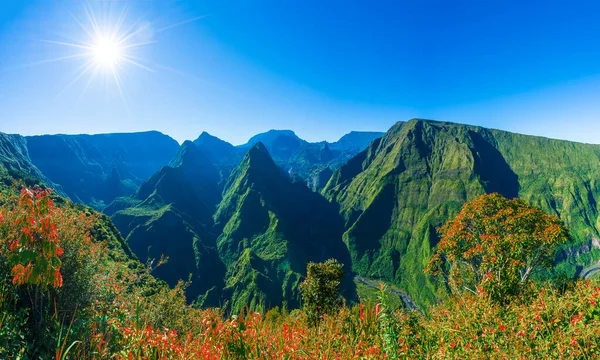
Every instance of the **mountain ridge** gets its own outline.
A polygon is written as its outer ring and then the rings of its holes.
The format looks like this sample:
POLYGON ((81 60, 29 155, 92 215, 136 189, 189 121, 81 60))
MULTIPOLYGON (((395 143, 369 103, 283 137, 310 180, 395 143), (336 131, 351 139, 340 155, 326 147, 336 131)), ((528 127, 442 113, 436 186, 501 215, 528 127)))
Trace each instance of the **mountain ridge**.
MULTIPOLYGON (((600 180, 600 174, 591 163, 600 164, 600 146, 566 142, 453 123, 415 119, 408 122, 395 124, 384 137, 376 141, 336 171, 322 192, 329 200, 338 204, 346 225, 344 240, 350 249, 353 259, 353 268, 359 275, 379 277, 396 283, 407 289, 410 295, 420 303, 429 303, 442 296, 442 290, 422 271, 438 239, 436 229, 458 212, 462 204, 483 193, 498 192, 509 198, 519 196, 550 213, 559 215, 571 228, 576 242, 584 242, 591 236, 598 236, 598 209, 595 200, 600 194, 596 178, 600 180)), ((564 263, 556 268, 573 277, 576 265, 564 263)), ((592 251, 588 257, 597 258, 599 254, 592 251)))

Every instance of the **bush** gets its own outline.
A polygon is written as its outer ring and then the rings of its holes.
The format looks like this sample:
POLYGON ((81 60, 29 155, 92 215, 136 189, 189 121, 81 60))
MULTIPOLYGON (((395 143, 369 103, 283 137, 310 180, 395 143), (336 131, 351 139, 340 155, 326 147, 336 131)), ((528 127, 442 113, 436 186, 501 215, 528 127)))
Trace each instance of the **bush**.
POLYGON ((505 303, 518 296, 527 288, 529 279, 538 269, 553 266, 556 246, 570 239, 567 229, 557 217, 545 214, 539 209, 528 204, 522 199, 509 200, 498 194, 481 195, 471 202, 465 203, 459 214, 440 229, 441 239, 437 247, 437 252, 431 260, 426 271, 447 279, 453 293, 462 294, 466 292, 480 296, 484 295, 500 303, 505 303))
POLYGON ((317 324, 323 315, 332 313, 341 305, 340 286, 344 274, 342 269, 343 265, 333 258, 323 263, 316 263, 310 262, 307 266, 307 272, 306 279, 299 285, 301 291, 303 302, 303 306, 310 324, 317 324))

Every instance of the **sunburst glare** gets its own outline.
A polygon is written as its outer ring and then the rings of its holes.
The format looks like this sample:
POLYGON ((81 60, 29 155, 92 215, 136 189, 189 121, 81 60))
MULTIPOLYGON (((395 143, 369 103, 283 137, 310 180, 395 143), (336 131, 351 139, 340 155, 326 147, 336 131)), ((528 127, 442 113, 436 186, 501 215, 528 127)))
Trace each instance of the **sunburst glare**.
POLYGON ((92 53, 94 60, 98 66, 108 67, 112 67, 121 60, 122 50, 118 43, 112 39, 102 37, 98 38, 92 48, 92 53))
POLYGON ((155 71, 147 64, 151 62, 133 55, 134 51, 138 48, 154 43, 151 37, 152 33, 149 24, 141 18, 127 26, 128 9, 125 5, 116 18, 111 10, 98 12, 84 4, 82 16, 70 15, 78 26, 78 30, 69 35, 70 41, 62 41, 50 39, 41 41, 66 48, 67 54, 56 58, 43 60, 35 64, 69 60, 79 60, 83 61, 72 79, 59 94, 75 83, 87 77, 87 81, 82 91, 81 97, 99 74, 108 87, 107 79, 118 88, 119 93, 126 106, 122 83, 122 74, 126 69, 126 65, 131 65, 149 71, 155 71))

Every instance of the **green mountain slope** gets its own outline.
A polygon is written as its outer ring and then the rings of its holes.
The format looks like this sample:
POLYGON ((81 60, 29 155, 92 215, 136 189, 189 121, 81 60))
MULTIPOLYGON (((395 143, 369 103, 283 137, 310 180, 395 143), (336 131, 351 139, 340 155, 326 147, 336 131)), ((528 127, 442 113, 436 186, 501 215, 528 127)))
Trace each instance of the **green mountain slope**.
MULTIPOLYGON (((438 239, 436 229, 457 213, 463 203, 485 192, 498 192, 508 197, 520 196, 547 211, 559 215, 572 230, 577 245, 563 250, 572 259, 574 247, 580 253, 592 250, 593 239, 599 237, 598 210, 595 199, 600 195, 598 166, 600 162, 600 146, 582 144, 522 135, 470 126, 421 120, 413 120, 406 123, 398 123, 382 138, 371 143, 369 147, 336 171, 322 192, 331 200, 338 204, 346 225, 344 239, 350 250, 354 269, 358 274, 369 277, 378 277, 400 284, 419 303, 429 303, 444 293, 422 271, 438 239)), ((588 261, 596 254, 594 250, 579 258, 580 262, 588 261)), ((575 264, 561 264, 562 270, 574 273, 575 264)))
POLYGON ((298 285, 309 261, 321 261, 334 257, 350 266, 347 250, 341 240, 343 225, 335 207, 319 195, 309 190, 304 184, 292 182, 277 166, 262 143, 258 142, 248 152, 238 167, 232 172, 215 215, 216 228, 221 234, 217 240, 219 253, 227 268, 224 297, 230 300, 230 309, 235 311, 246 306, 276 306, 285 301, 294 308, 299 302, 298 285))
POLYGON ((158 132, 153 132, 118 134, 83 135, 47 135, 26 137, 28 151, 34 164, 53 182, 60 185, 66 194, 74 201, 84 203, 100 209, 117 197, 132 194, 142 182, 168 162, 176 152, 179 146, 175 140, 158 132))
POLYGON ((142 184, 134 196, 118 199, 106 208, 105 212, 111 215, 116 226, 126 238, 128 244, 141 261, 157 260, 163 255, 168 256, 168 262, 156 269, 156 275, 173 286, 181 279, 186 280, 191 276, 192 283, 188 290, 188 295, 191 299, 205 295, 214 288, 218 291, 210 293, 207 304, 218 305, 219 293, 223 286, 224 269, 216 251, 215 236, 212 231, 214 209, 220 198, 220 190, 217 184, 219 174, 208 158, 196 145, 187 141, 182 146, 169 165, 164 167, 142 184))
POLYGON ((0 185, 5 189, 11 185, 14 180, 25 180, 29 182, 40 182, 55 188, 55 191, 62 195, 61 189, 54 184, 46 177, 42 173, 31 161, 27 147, 25 138, 19 135, 6 134, 0 132, 0 185))

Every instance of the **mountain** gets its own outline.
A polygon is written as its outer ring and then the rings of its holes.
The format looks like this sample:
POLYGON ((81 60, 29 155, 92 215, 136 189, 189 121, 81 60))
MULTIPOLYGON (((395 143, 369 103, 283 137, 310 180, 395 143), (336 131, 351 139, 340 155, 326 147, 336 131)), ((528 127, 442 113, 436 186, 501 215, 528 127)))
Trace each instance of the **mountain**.
POLYGON ((173 286, 180 280, 192 279, 187 295, 192 299, 205 295, 206 304, 218 305, 220 291, 223 287, 224 267, 216 251, 215 236, 212 231, 214 209, 220 198, 220 190, 218 186, 218 172, 206 155, 192 142, 186 141, 171 161, 169 166, 165 166, 141 185, 133 196, 117 199, 106 208, 105 212, 112 216, 113 221, 139 259, 143 262, 157 260, 164 254, 168 258, 168 262, 155 270, 155 275, 173 286))
POLYGON ((213 163, 213 164, 234 165, 240 161, 243 155, 235 146, 227 142, 209 134, 206 132, 202 132, 201 134, 194 142, 199 148, 205 152, 213 163))
POLYGON ((264 146, 268 148, 273 147, 274 144, 288 142, 288 144, 300 143, 305 141, 301 139, 296 135, 294 131, 290 130, 277 130, 273 129, 266 132, 258 134, 250 138, 248 142, 244 145, 240 145, 240 148, 250 148, 259 142, 261 142, 264 146), (288 139, 283 141, 282 142, 281 138, 288 139))
MULTIPOLYGON (((210 305, 222 305, 235 312, 247 304, 252 307, 299 304, 298 288, 308 261, 319 261, 334 257, 343 262, 350 276, 350 270, 368 280, 378 278, 403 288, 420 305, 430 304, 447 295, 445 289, 422 272, 438 241, 437 229, 458 212, 463 203, 485 193, 497 192, 509 198, 519 197, 562 219, 571 230, 573 241, 560 249, 554 275, 577 276, 584 266, 600 261, 600 146, 536 137, 466 125, 417 119, 395 124, 382 138, 376 133, 350 133, 335 143, 308 143, 289 131, 272 131, 259 135, 239 148, 203 132, 194 142, 187 141, 171 152, 169 138, 157 133, 130 135, 24 137, 0 134, 0 179, 7 184, 14 178, 29 177, 66 185, 62 188, 75 199, 94 201, 120 196, 104 208, 141 262, 167 255, 170 261, 156 269, 155 274, 173 286, 177 281, 191 279, 188 295, 210 305), (370 144, 359 152, 360 144, 370 144), (41 144, 49 148, 45 155, 41 144), (304 181, 296 181, 300 172, 304 181)), ((353 296, 352 284, 345 283, 348 298, 353 296)))
MULTIPOLYGON (((519 196, 549 213, 558 215, 571 228, 575 241, 570 246, 593 243, 600 235, 599 214, 596 200, 600 195, 600 146, 583 144, 523 135, 471 126, 423 120, 414 120, 404 123, 397 123, 381 138, 372 142, 368 148, 337 169, 322 192, 331 201, 339 205, 345 224, 344 240, 351 253, 353 270, 360 275, 381 278, 401 285, 421 304, 433 302, 445 292, 422 272, 438 240, 437 229, 458 212, 462 204, 483 193, 498 192, 509 198, 519 196)), ((599 250, 590 245, 586 254, 560 265, 558 269, 573 275, 576 270, 576 262, 583 263, 600 258, 599 250)))
POLYGON ((22 179, 23 180, 38 180, 56 189, 60 193, 60 189, 47 178, 42 173, 32 162, 26 144, 26 139, 19 135, 6 134, 0 132, 0 182, 5 187, 10 186, 14 180, 22 179))
POLYGON ((250 149, 242 161, 230 176, 215 215, 215 227, 221 234, 217 240, 219 254, 227 269, 224 298, 229 299, 231 309, 236 310, 247 304, 252 307, 281 305, 285 301, 291 308, 299 305, 298 285, 305 271, 308 261, 323 261, 330 258, 337 258, 349 268, 349 255, 341 239, 343 225, 335 207, 318 194, 311 191, 302 183, 293 182, 273 161, 267 149, 261 142, 257 142, 250 149))
POLYGON ((254 136, 244 145, 234 146, 205 132, 193 142, 207 153, 215 165, 219 167, 225 181, 233 167, 239 163, 250 148, 259 142, 263 144, 276 164, 293 178, 304 181, 313 189, 316 180, 315 175, 328 168, 335 169, 362 150, 375 138, 380 137, 384 133, 366 132, 352 132, 344 136, 337 142, 331 144, 324 141, 315 143, 308 142, 300 138, 292 130, 271 130, 254 136))
POLYGON ((386 133, 380 132, 367 132, 353 131, 343 136, 336 142, 330 144, 331 149, 340 151, 345 152, 355 152, 357 153, 363 150, 374 140, 383 136, 386 133))
POLYGON ((66 194, 74 201, 90 205, 100 209, 117 197, 132 194, 142 182, 170 161, 179 146, 174 139, 155 131, 150 132, 90 135, 47 135, 26 137, 27 148, 33 164, 53 182, 60 185, 66 194))
POLYGON ((157 259, 163 254, 169 257, 168 263, 156 269, 156 275, 171 285, 191 275, 192 283, 187 292, 191 300, 199 295, 205 304, 216 305, 226 302, 228 310, 237 311, 247 304, 251 307, 281 305, 285 300, 291 307, 299 304, 298 284, 302 278, 308 261, 319 261, 334 257, 345 263, 349 271, 350 265, 348 252, 342 241, 343 225, 336 207, 319 194, 310 190, 302 183, 294 182, 275 164, 264 145, 259 142, 250 148, 241 161, 231 172, 223 189, 218 185, 220 174, 205 151, 195 143, 186 141, 169 164, 145 181, 133 196, 119 198, 105 209, 140 260, 157 259))

